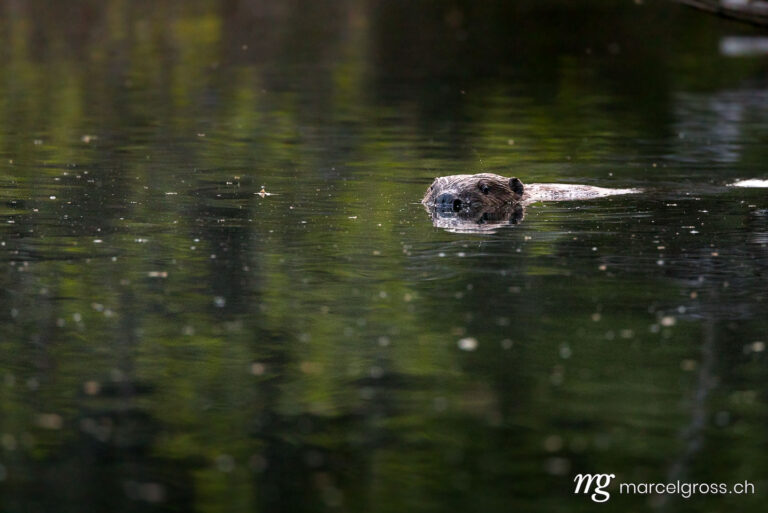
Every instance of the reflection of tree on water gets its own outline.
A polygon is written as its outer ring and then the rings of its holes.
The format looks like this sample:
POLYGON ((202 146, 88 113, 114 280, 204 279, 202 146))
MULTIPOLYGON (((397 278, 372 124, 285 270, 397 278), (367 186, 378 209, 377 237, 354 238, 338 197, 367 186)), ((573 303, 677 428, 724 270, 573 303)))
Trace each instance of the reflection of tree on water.
POLYGON ((757 144, 761 134, 759 130, 768 110, 768 92, 762 89, 748 89, 726 90, 708 94, 696 93, 681 93, 676 96, 674 103, 674 110, 677 119, 674 126, 678 136, 670 157, 676 161, 696 163, 704 162, 733 163, 749 157, 753 145, 757 144))
MULTIPOLYGON (((710 461, 707 454, 716 451, 717 433, 713 431, 735 421, 735 414, 722 407, 722 399, 714 394, 719 388, 726 391, 739 390, 739 382, 733 383, 732 369, 750 357, 753 349, 761 353, 764 349, 764 341, 753 342, 749 329, 739 330, 740 338, 734 338, 729 332, 734 330, 736 325, 749 325, 750 321, 761 318, 764 311, 757 305, 764 300, 764 291, 757 292, 758 297, 744 297, 760 289, 752 284, 768 272, 765 243, 760 237, 768 225, 762 211, 746 213, 745 223, 750 225, 751 240, 741 246, 743 253, 736 263, 731 259, 724 262, 721 256, 709 246, 694 250, 700 255, 694 259, 689 258, 686 266, 677 268, 674 278, 693 290, 690 301, 669 314, 679 321, 695 323, 700 330, 700 351, 698 360, 684 360, 683 367, 695 366, 695 379, 684 408, 690 417, 679 433, 681 446, 670 462, 666 476, 667 482, 726 483, 729 487, 736 482, 755 481, 757 476, 723 472, 727 465, 710 461)), ((653 503, 656 508, 666 511, 681 499, 672 495, 660 495, 653 503)), ((754 336, 759 339, 765 334, 757 332, 754 336)), ((746 453, 753 449, 746 447, 746 453)), ((737 461, 734 468, 740 468, 737 461)))
MULTIPOLYGON (((708 317, 702 324, 702 338, 700 360, 697 365, 697 373, 693 391, 686 408, 690 413, 690 420, 680 433, 682 448, 669 465, 666 477, 669 483, 698 481, 690 473, 690 467, 693 461, 697 459, 706 440, 706 433, 709 423, 713 421, 711 408, 708 404, 709 394, 717 384, 718 380, 715 369, 715 361, 717 349, 716 342, 716 320, 712 317, 708 317)), ((654 504, 663 511, 667 510, 667 505, 679 499, 671 495, 666 494, 660 496, 654 504)))
MULTIPOLYGON (((0 485, 5 511, 44 511, 79 512, 84 510, 101 511, 162 511, 170 504, 185 510, 192 509, 194 495, 191 471, 200 462, 157 455, 164 428, 159 420, 139 403, 150 399, 156 390, 153 385, 141 382, 135 372, 139 307, 133 294, 127 291, 121 297, 119 328, 109 342, 116 366, 99 381, 79 381, 83 374, 71 375, 62 366, 60 346, 66 342, 60 339, 61 326, 40 332, 32 328, 32 338, 39 341, 24 355, 37 365, 33 380, 41 388, 29 390, 21 382, 17 388, 25 388, 19 399, 24 406, 23 414, 37 418, 37 426, 25 433, 34 437, 32 447, 17 447, 13 458, 4 459, 8 475, 0 485), (62 394, 76 394, 76 412, 51 410, 62 394), (80 392, 59 389, 75 386, 80 392)), ((54 327, 62 317, 61 302, 43 300, 49 308, 38 309, 37 314, 47 312, 54 327)))

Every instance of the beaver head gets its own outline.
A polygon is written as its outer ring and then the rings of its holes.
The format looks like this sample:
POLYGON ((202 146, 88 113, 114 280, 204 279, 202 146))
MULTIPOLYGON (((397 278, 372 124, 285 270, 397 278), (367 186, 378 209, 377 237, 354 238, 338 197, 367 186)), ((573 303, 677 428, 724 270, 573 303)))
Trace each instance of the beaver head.
POLYGON ((439 210, 456 212, 492 208, 519 202, 523 196, 524 188, 523 183, 516 177, 508 178, 490 173, 482 173, 473 175, 455 175, 436 178, 426 192, 422 202, 425 206, 439 210))

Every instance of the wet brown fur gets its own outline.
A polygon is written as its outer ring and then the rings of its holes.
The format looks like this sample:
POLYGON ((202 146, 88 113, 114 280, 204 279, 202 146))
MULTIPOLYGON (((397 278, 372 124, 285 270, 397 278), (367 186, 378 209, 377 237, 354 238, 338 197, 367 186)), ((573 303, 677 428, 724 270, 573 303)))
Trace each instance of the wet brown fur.
MULTIPOLYGON (((512 179, 490 173, 480 173, 472 175, 454 175, 436 178, 425 193, 422 203, 428 206, 434 206, 439 197, 444 194, 452 195, 461 201, 462 209, 474 209, 492 207, 496 207, 521 201, 523 195, 513 191, 510 185, 512 179)), ((518 182, 522 187, 522 182, 518 182)))

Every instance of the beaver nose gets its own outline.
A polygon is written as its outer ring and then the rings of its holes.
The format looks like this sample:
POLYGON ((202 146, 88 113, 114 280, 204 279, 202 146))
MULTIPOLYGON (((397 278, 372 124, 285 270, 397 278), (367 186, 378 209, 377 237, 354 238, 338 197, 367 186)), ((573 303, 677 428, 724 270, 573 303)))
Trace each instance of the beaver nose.
POLYGON ((444 193, 437 197, 434 204, 443 208, 451 208, 455 211, 461 210, 462 202, 460 199, 449 193, 444 193))

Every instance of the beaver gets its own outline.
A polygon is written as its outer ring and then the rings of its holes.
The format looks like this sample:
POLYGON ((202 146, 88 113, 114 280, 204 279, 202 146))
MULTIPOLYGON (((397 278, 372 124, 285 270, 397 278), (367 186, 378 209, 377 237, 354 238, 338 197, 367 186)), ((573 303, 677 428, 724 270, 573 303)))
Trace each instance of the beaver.
POLYGON ((564 184, 531 184, 526 187, 518 177, 507 178, 493 173, 481 173, 472 175, 454 175, 436 178, 426 192, 422 202, 425 206, 443 211, 450 210, 457 212, 469 210, 493 208, 508 204, 520 204, 524 205, 540 201, 583 200, 621 194, 628 194, 640 192, 636 189, 611 189, 593 186, 564 184))
POLYGON ((529 204, 541 201, 558 201, 591 199, 615 195, 637 193, 639 189, 611 189, 593 186, 564 184, 536 184, 524 185, 518 177, 509 178, 491 173, 480 173, 472 175, 466 174, 437 177, 426 191, 422 203, 432 215, 433 225, 455 231, 490 231, 502 224, 517 224, 524 219, 524 207, 529 204))

